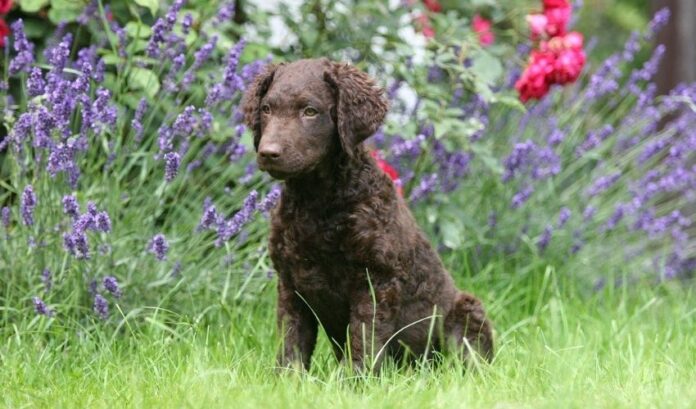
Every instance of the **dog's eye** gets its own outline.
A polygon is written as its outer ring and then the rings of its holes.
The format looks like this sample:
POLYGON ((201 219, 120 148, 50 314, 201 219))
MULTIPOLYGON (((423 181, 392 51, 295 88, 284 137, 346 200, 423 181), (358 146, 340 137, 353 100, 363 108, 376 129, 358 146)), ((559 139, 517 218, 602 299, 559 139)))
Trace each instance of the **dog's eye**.
POLYGON ((271 109, 269 105, 267 104, 263 104, 265 105, 262 105, 261 109, 264 114, 269 114, 271 113, 271 109))
POLYGON ((315 108, 311 107, 306 107, 303 112, 303 115, 309 117, 313 117, 317 115, 318 113, 318 112, 315 108))

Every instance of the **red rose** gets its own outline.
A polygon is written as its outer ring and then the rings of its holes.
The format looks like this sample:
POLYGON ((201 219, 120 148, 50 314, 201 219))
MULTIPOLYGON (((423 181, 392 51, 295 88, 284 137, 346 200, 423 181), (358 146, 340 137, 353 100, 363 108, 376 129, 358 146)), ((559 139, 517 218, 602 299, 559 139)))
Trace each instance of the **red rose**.
POLYGON ((423 2, 426 8, 432 12, 437 13, 441 12, 442 11, 442 7, 440 3, 436 0, 423 0, 423 2))
POLYGON ((519 92, 521 101, 525 102, 531 99, 539 99, 546 95, 549 90, 551 82, 550 74, 554 71, 556 57, 552 52, 548 52, 533 50, 530 58, 530 62, 514 86, 519 92))
POLYGON ((554 64, 554 71, 551 75, 551 79, 554 83, 563 84, 574 82, 579 76, 585 64, 586 58, 583 48, 583 35, 577 32, 571 32, 563 36, 555 37, 547 42, 542 42, 541 46, 541 50, 553 53, 556 57, 554 64))
POLYGON ((370 154, 376 161, 379 168, 386 174, 387 174, 394 183, 398 194, 403 196, 403 190, 401 184, 400 178, 398 173, 387 161, 383 159, 378 151, 371 151, 370 154))
POLYGON ((493 33, 491 30, 492 25, 491 21, 481 17, 480 15, 476 14, 473 19, 472 24, 473 30, 478 34, 479 38, 479 43, 484 47, 492 44, 495 38, 493 33))
POLYGON ((547 34, 551 37, 565 34, 567 25, 570 19, 572 10, 570 6, 566 7, 546 8, 543 14, 547 19, 546 30, 547 34))
POLYGON ((0 19, 0 48, 3 48, 5 45, 5 37, 7 37, 11 32, 9 28, 3 19, 0 19))
POLYGON ((546 9, 555 8, 570 8, 571 6, 568 0, 543 0, 543 4, 545 11, 546 9))
POLYGON ((12 0, 0 0, 0 14, 4 14, 8 13, 11 8, 12 8, 13 2, 12 0))
POLYGON ((527 21, 530 29, 531 35, 532 40, 536 40, 544 35, 545 35, 548 22, 547 17, 543 14, 531 14, 526 16, 527 21))

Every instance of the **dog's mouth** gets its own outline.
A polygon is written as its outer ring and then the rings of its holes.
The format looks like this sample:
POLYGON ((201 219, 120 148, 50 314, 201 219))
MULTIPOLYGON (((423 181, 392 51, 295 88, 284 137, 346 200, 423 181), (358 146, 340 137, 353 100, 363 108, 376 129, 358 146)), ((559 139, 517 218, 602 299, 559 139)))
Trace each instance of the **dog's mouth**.
POLYGON ((265 163, 264 161, 258 160, 257 162, 260 170, 265 172, 269 174, 272 178, 280 180, 284 180, 289 178, 295 173, 287 171, 284 167, 276 165, 278 164, 273 164, 265 163))

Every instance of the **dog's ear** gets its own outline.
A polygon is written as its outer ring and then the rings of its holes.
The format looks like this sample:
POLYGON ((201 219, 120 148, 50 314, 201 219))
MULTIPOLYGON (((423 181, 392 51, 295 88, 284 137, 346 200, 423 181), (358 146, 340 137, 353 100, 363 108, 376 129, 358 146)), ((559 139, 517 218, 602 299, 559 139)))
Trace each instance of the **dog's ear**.
POLYGON ((241 105, 244 116, 244 122, 252 131, 255 150, 258 150, 258 146, 261 138, 261 113, 260 104, 261 100, 267 92, 273 80, 276 71, 279 65, 275 64, 270 64, 259 74, 255 78, 247 89, 242 99, 241 105))
POLYGON ((384 90, 376 85, 371 77, 349 64, 331 62, 323 78, 333 89, 336 96, 336 103, 335 112, 332 112, 337 128, 342 147, 348 155, 352 156, 357 146, 376 131, 382 123, 388 109, 388 104, 383 96, 384 90))

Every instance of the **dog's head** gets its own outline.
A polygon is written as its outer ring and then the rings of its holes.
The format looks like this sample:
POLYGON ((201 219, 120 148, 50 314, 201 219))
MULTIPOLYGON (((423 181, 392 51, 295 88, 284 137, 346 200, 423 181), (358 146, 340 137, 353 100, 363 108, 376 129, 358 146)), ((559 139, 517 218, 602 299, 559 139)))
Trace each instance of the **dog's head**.
POLYGON ((259 167, 275 178, 285 179, 310 172, 320 164, 333 152, 341 150, 347 155, 352 157, 359 144, 376 131, 381 124, 388 109, 387 103, 383 97, 383 89, 379 88, 369 76, 349 64, 336 63, 325 59, 301 60, 293 63, 268 66, 264 72, 258 76, 247 90, 242 103, 246 125, 252 129, 259 167))

